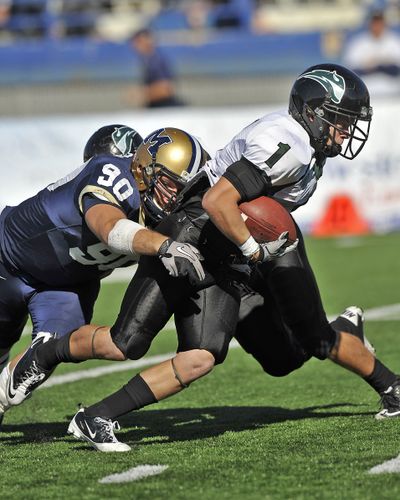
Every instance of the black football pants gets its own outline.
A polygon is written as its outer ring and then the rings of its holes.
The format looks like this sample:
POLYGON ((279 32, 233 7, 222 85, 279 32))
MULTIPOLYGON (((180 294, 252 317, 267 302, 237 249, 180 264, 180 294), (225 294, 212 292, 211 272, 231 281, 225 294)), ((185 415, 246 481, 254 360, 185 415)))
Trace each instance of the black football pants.
POLYGON ((242 298, 239 321, 235 335, 242 347, 256 359, 267 373, 276 376, 283 376, 298 368, 313 355, 322 360, 326 358, 336 342, 336 334, 327 319, 322 303, 317 283, 307 257, 303 238, 298 227, 299 243, 297 249, 276 260, 259 265, 253 276, 251 286, 256 293, 247 293, 242 298))
MULTIPOLYGON (((158 257, 142 256, 137 270, 125 294, 117 321, 111 329, 112 339, 119 349, 130 359, 140 359, 148 350, 154 338, 174 313, 178 339, 178 352, 194 349, 205 349, 212 353, 217 363, 221 363, 226 357, 228 346, 236 327, 240 301, 240 295, 234 284, 222 279, 215 281, 212 275, 207 274, 205 288, 196 291, 185 278, 174 278, 169 275, 158 257)), ((170 235, 174 240, 197 244, 199 233, 182 211, 168 217, 156 228, 159 232, 170 235)))

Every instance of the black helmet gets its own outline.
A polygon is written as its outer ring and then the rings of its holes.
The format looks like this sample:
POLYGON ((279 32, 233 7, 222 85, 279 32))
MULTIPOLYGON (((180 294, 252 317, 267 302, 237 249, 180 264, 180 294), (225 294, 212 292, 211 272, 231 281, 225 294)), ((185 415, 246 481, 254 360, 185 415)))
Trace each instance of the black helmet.
POLYGON ((368 138, 369 131, 372 114, 368 89, 364 83, 356 74, 342 66, 335 64, 320 64, 309 68, 300 75, 295 81, 290 94, 289 112, 296 121, 305 129, 309 136, 311 144, 317 152, 321 152, 329 157, 340 155, 348 159, 353 159, 358 155, 368 138), (335 142, 335 131, 347 131, 347 137, 342 146, 335 142))
POLYGON ((85 162, 95 155, 102 154, 110 154, 121 157, 131 157, 143 140, 139 133, 133 129, 125 125, 117 124, 102 126, 89 138, 84 149, 83 158, 85 162))

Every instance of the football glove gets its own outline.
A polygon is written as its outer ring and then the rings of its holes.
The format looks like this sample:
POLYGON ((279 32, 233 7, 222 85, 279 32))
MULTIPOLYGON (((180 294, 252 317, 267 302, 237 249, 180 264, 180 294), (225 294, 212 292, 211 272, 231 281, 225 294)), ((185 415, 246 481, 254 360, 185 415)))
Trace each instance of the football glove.
POLYGON ((264 262, 269 261, 282 256, 292 251, 297 248, 298 242, 297 238, 291 245, 285 246, 287 242, 288 238, 288 232, 286 231, 281 233, 277 240, 259 244, 260 248, 259 255, 255 262, 264 262))
POLYGON ((205 278, 205 272, 200 261, 204 259, 203 258, 197 248, 190 244, 178 242, 171 239, 168 239, 163 242, 158 251, 158 255, 170 275, 174 277, 182 277, 187 276, 190 283, 194 285, 205 278))

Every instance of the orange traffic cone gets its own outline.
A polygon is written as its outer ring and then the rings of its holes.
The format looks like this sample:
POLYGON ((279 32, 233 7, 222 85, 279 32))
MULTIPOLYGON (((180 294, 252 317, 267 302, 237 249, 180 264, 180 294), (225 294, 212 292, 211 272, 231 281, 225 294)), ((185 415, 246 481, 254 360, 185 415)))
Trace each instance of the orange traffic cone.
POLYGON ((321 218, 314 225, 310 233, 315 236, 332 236, 355 235, 367 234, 371 231, 368 223, 359 213, 352 199, 346 195, 336 195, 330 199, 325 212, 321 218))

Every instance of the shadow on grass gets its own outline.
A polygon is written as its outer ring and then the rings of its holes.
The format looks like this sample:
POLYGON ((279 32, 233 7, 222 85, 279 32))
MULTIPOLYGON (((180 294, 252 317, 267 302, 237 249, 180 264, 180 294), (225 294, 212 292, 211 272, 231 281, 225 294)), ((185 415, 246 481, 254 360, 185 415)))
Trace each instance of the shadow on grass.
MULTIPOLYGON (((322 419, 338 417, 361 416, 371 416, 372 412, 365 412, 346 410, 342 408, 354 407, 359 408, 366 405, 345 403, 337 403, 326 405, 309 407, 298 409, 289 409, 280 407, 254 406, 231 406, 150 410, 134 412, 119 419, 121 425, 125 430, 122 440, 142 444, 149 444, 166 442, 187 441, 218 436, 228 431, 235 432, 254 429, 286 421, 295 421, 313 418, 322 419)), ((69 415, 64 422, 37 423, 21 424, 3 423, 0 434, 0 444, 10 445, 65 441, 69 421, 73 415, 69 415)))

